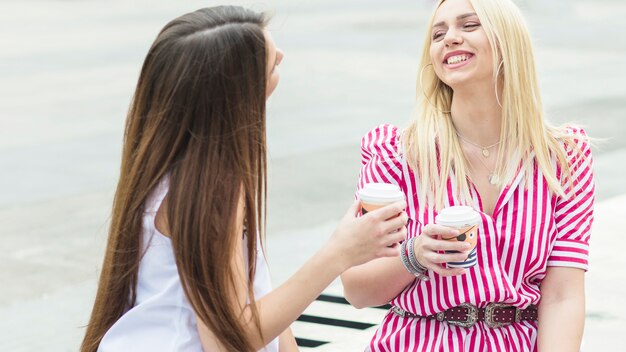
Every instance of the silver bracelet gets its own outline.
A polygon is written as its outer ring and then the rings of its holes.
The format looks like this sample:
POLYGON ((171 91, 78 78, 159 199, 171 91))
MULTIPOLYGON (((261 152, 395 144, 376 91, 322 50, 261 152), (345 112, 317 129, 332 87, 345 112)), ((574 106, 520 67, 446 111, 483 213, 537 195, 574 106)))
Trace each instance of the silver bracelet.
POLYGON ((411 264, 419 275, 415 275, 425 281, 429 281, 428 273, 428 269, 419 263, 415 257, 414 246, 415 237, 412 237, 408 242, 407 244, 408 248, 408 255, 410 264, 411 264))
POLYGON ((407 240, 406 240, 402 242, 401 247, 401 258, 403 265, 407 271, 414 275, 414 270, 409 261, 407 254, 407 240))
POLYGON ((422 273, 424 273, 428 271, 428 269, 419 263, 419 262, 415 256, 414 247, 414 243, 415 237, 414 237, 409 240, 411 242, 407 244, 408 248, 408 257, 411 264, 418 271, 422 273))
POLYGON ((401 246, 401 258, 403 265, 408 272, 414 275, 417 279, 425 281, 430 280, 427 274, 427 270, 420 265, 423 270, 419 268, 414 266, 411 262, 410 256, 412 256, 413 249, 411 249, 413 245, 413 238, 404 241, 401 246), (407 250, 407 246, 409 246, 408 252, 407 250))

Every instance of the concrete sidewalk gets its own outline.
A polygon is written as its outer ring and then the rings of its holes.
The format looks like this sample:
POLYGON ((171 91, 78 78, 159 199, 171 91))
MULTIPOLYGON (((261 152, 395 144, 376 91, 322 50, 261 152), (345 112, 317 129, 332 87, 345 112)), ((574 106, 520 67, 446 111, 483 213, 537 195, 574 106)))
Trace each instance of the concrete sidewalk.
MULTIPOLYGON (((623 299, 626 295, 626 257, 623 252, 626 247, 626 237, 621 234, 621 229, 626 229, 626 194, 595 204, 595 222, 592 230, 590 268, 586 275, 586 316, 583 351, 621 351, 620 347, 623 343, 623 334, 626 323, 626 304, 623 299)), ((333 343, 315 348, 310 351, 362 351, 377 328, 373 327, 363 331, 347 332, 340 329, 328 329, 326 336, 317 336, 321 339, 325 338, 330 339, 333 343)), ((380 318, 383 314, 366 310, 360 311, 354 309, 345 315, 360 322, 376 322, 373 318, 380 318)), ((304 242, 291 248, 290 253, 298 253, 305 258, 304 253, 311 251, 310 247, 317 248, 322 244, 312 244, 304 242)), ((270 253, 274 266, 281 265, 283 260, 294 262, 288 253, 270 253)), ((293 328, 296 335, 300 332, 307 333, 310 328, 297 323, 293 328)), ((336 294, 342 292, 340 282, 336 282, 328 291, 336 294)), ((328 311, 327 316, 337 316, 336 312, 328 311)), ((317 307, 314 311, 319 314, 324 314, 317 307)))
MULTIPOLYGON (((287 54, 281 66, 281 82, 268 104, 269 193, 268 198, 268 249, 274 284, 282 283, 325 242, 352 199, 359 166, 359 137, 381 122, 405 126, 414 107, 418 60, 426 23, 434 1, 397 0, 392 2, 373 0, 201 0, 169 1, 161 0, 111 1, 3 0, 0 15, 3 49, 0 54, 0 294, 0 351, 76 351, 91 308, 105 244, 114 188, 118 177, 124 119, 144 56, 161 27, 174 17, 197 8, 225 3, 236 3, 275 14, 269 28, 277 44, 287 54)), ((626 30, 626 2, 615 0, 517 0, 532 30, 545 109, 554 124, 572 121, 584 125, 589 135, 604 140, 594 152, 598 199, 588 282, 587 351, 616 351, 624 321, 624 257, 620 250, 626 243, 616 232, 626 227, 626 162, 626 131, 624 120, 626 108, 626 42, 617 40, 626 30)), ((322 332, 335 341, 324 348, 329 351, 360 350, 372 333, 366 329, 360 333, 322 332)), ((376 320, 366 312, 345 307, 352 318, 376 320)))
MULTIPOLYGON (((626 257, 622 254, 626 244, 626 238, 619 230, 626 228, 626 194, 598 203, 595 210, 596 220, 593 228, 590 269, 587 275, 587 315, 584 342, 584 351, 616 351, 616 347, 622 344, 622 336, 626 322, 626 306, 623 302, 626 292, 626 257)), ((44 351, 76 351, 81 339, 95 292, 95 279, 69 286, 52 294, 24 301, 0 308, 0 351, 15 352, 44 351)), ((293 242, 290 246, 268 243, 275 284, 280 283, 320 247, 334 228, 334 224, 329 223, 322 227, 292 234, 302 240, 293 242)), ((331 343, 306 351, 361 351, 371 337, 376 328, 359 331, 340 328, 317 327, 310 324, 297 323, 292 327, 296 335, 330 341, 331 343)), ((333 305, 313 304, 306 313, 335 318, 339 313, 344 317, 356 321, 378 323, 383 314, 369 310, 358 310, 343 306, 339 312, 333 305)), ((333 294, 341 294, 341 285, 337 280, 327 291, 333 294)))
POLYGON ((586 305, 587 316, 585 330, 584 351, 623 351, 623 340, 626 329, 626 303, 624 299, 626 295, 626 237, 622 232, 626 227, 626 195, 621 195, 597 204, 595 210, 595 222, 593 226, 590 251, 590 268, 586 276, 586 305))

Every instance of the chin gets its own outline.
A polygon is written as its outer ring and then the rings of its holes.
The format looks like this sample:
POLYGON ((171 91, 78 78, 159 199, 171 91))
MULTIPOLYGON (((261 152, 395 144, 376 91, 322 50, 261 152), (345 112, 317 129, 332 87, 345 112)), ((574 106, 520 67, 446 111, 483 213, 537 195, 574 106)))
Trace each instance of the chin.
POLYGON ((453 90, 462 88, 466 86, 475 86, 478 84, 482 86, 486 83, 492 84, 492 79, 489 74, 483 75, 478 75, 474 72, 453 72, 455 73, 446 75, 442 81, 453 89, 453 90))
POLYGON ((462 87, 467 85, 471 85, 471 83, 475 81, 470 78, 472 77, 446 77, 446 79, 441 81, 443 81, 443 82, 454 90, 455 90, 462 87))

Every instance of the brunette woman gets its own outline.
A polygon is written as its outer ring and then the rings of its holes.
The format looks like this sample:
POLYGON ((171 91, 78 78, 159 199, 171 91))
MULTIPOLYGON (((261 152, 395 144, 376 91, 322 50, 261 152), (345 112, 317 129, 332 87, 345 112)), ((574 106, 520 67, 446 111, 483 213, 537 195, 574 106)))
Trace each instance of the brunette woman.
POLYGON ((283 57, 266 29, 267 17, 239 7, 225 6, 203 9, 182 16, 168 23, 156 38, 145 59, 127 119, 120 177, 114 202, 109 238, 92 315, 80 351, 257 351, 297 351, 289 326, 332 280, 349 267, 379 257, 398 255, 397 246, 387 247, 406 237, 404 203, 400 202, 357 218, 358 202, 352 205, 325 246, 283 285, 271 292, 261 241, 264 230, 266 177, 266 140, 265 101, 279 82, 278 67, 283 57))

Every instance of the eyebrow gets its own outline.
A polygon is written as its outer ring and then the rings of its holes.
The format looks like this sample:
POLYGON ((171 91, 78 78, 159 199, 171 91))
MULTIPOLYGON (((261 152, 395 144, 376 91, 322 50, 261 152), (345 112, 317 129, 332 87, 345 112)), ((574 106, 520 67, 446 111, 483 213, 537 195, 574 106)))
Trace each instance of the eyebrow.
MULTIPOLYGON (((457 20, 460 20, 469 17, 478 15, 474 12, 470 13, 468 13, 462 14, 456 17, 457 20)), ((445 25, 445 21, 441 21, 433 25, 433 28, 438 27, 444 26, 445 25)))

